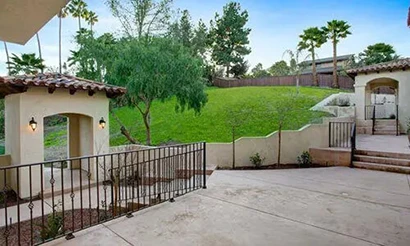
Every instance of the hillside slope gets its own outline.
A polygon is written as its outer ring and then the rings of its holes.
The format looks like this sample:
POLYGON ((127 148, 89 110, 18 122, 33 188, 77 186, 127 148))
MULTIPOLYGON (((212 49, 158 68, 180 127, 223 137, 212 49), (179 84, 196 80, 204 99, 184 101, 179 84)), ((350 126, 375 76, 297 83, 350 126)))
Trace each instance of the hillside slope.
MULTIPOLYGON (((175 100, 153 103, 152 107, 151 116, 152 141, 154 145, 167 143, 205 141, 210 142, 227 142, 231 141, 231 131, 227 121, 228 114, 227 109, 233 107, 239 107, 245 104, 251 109, 251 113, 247 114, 247 122, 238 129, 238 137, 243 136, 264 136, 278 129, 276 117, 270 117, 266 112, 268 107, 272 108, 279 103, 285 103, 290 93, 295 93, 295 87, 241 87, 225 89, 211 88, 207 90, 209 101, 199 116, 191 110, 180 113, 175 112, 175 100)), ((303 105, 297 105, 305 110, 292 115, 293 119, 289 123, 285 125, 284 129, 297 129, 302 126, 318 119, 326 114, 307 110, 323 99, 332 94, 340 92, 339 90, 320 88, 303 87, 299 89, 303 98, 304 96, 303 105)), ((141 142, 145 142, 145 129, 143 125, 141 117, 137 109, 124 107, 115 110, 116 114, 129 129, 134 137, 141 142)), ((119 145, 127 143, 126 138, 119 134, 119 126, 114 119, 110 119, 111 145, 119 145)))

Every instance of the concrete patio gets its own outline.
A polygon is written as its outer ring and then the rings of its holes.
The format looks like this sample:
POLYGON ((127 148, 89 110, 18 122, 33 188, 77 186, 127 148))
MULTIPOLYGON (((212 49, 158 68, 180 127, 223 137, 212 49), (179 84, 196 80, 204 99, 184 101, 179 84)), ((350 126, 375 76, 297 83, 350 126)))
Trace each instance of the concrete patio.
POLYGON ((238 171, 215 171, 209 179, 208 189, 194 192, 178 198, 175 203, 166 203, 135 213, 133 218, 122 218, 76 233, 76 238, 72 240, 59 239, 46 245, 229 245, 403 245, 410 246, 410 177, 406 175, 340 167, 330 168, 282 170, 238 171))
POLYGON ((407 135, 393 136, 395 135, 369 135, 361 134, 357 136, 357 149, 366 150, 378 151, 385 152, 406 153, 410 154, 409 142, 407 135))

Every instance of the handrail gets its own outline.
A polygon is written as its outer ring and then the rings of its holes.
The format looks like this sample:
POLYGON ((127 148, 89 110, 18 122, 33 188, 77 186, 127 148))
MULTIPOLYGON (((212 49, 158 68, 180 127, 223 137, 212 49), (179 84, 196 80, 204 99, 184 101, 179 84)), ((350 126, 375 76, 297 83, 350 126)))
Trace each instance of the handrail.
POLYGON ((375 131, 376 115, 376 107, 377 106, 373 105, 372 120, 372 135, 374 135, 375 131))
POLYGON ((400 106, 396 105, 396 136, 399 136, 400 135, 399 126, 399 107, 400 106))
POLYGON ((0 218, 0 245, 36 245, 65 236, 67 240, 74 237, 73 233, 122 216, 132 217, 132 213, 151 206, 167 201, 172 202, 178 197, 187 193, 201 188, 206 189, 206 142, 200 142, 194 143, 126 151, 114 153, 81 157, 31 164, 11 166, 0 168, 0 209, 5 213, 0 218), (51 218, 53 223, 58 223, 59 231, 51 235, 46 229, 50 228, 51 218), (30 230, 21 230, 21 228, 30 228, 30 230), (49 205, 52 209, 45 209, 49 205))
POLYGON ((356 148, 356 123, 354 122, 351 129, 351 157, 350 168, 353 168, 354 155, 356 148))

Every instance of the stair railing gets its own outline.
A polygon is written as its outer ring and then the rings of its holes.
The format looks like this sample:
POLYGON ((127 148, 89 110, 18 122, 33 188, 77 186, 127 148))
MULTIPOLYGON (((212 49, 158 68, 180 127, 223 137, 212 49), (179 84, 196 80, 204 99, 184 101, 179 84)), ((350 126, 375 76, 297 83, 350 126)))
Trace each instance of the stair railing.
POLYGON ((354 155, 356 148, 356 124, 355 121, 352 125, 351 132, 351 155, 350 168, 353 168, 354 155))
POLYGON ((372 134, 373 136, 375 132, 376 116, 376 107, 377 106, 373 105, 372 118, 372 134))
POLYGON ((396 136, 399 136, 400 133, 399 128, 399 105, 396 105, 396 136))

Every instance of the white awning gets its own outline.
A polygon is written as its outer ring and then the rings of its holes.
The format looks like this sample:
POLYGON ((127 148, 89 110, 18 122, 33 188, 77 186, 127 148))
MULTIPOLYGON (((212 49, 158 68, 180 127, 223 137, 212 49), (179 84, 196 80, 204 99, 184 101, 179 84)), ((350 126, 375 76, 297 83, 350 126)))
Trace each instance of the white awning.
POLYGON ((67 4, 71 0, 0 0, 0 40, 12 43, 22 44, 23 45, 29 41, 33 36, 67 4))

